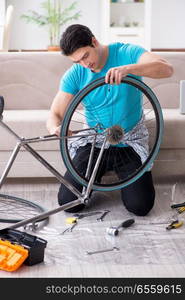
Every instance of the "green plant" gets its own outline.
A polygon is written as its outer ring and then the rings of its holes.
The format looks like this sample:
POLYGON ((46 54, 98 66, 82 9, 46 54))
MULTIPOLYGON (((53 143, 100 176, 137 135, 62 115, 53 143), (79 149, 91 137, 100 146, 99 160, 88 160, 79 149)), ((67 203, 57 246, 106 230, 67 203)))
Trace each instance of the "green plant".
POLYGON ((41 7, 42 7, 45 13, 41 14, 33 10, 29 10, 29 14, 28 15, 24 14, 20 17, 25 20, 28 23, 35 23, 39 26, 43 26, 47 27, 49 34, 50 46, 58 46, 59 44, 60 32, 61 27, 68 22, 73 20, 77 20, 80 16, 80 11, 77 12, 72 14, 72 13, 76 8, 76 6, 77 2, 74 2, 66 8, 62 9, 61 4, 62 0, 48 0, 41 3, 41 7))

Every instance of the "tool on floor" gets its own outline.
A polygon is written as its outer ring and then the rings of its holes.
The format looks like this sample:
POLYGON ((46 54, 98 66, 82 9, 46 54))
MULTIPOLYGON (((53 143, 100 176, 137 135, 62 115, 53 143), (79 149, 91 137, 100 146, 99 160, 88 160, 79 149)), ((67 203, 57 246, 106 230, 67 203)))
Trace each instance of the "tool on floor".
POLYGON ((174 208, 185 207, 185 202, 177 204, 173 204, 172 203, 171 208, 174 208))
POLYGON ((80 213, 80 214, 78 213, 73 215, 73 217, 69 217, 66 219, 66 223, 69 224, 73 224, 73 226, 64 230, 61 234, 65 234, 67 232, 72 232, 73 229, 77 224, 78 219, 84 219, 82 218, 93 216, 98 214, 102 214, 101 217, 96 220, 100 221, 99 220, 103 221, 104 218, 108 212, 111 212, 108 210, 106 210, 102 213, 102 211, 97 211, 85 213, 80 213))
POLYGON ((121 250, 117 247, 113 247, 111 248, 98 250, 96 251, 87 251, 86 254, 90 255, 102 253, 107 252, 113 251, 117 251, 121 250))
POLYGON ((110 211, 109 210, 105 210, 103 214, 98 218, 97 217, 97 221, 103 221, 105 217, 110 211))
POLYGON ((102 214, 102 211, 91 211, 93 212, 82 213, 78 213, 73 215, 73 217, 75 217, 79 219, 81 219, 87 217, 93 216, 98 214, 102 214))
POLYGON ((69 224, 73 224, 77 222, 78 218, 76 217, 69 217, 66 219, 66 223, 69 224))
POLYGON ((72 224, 72 226, 66 229, 61 233, 62 235, 66 233, 67 232, 72 232, 73 228, 77 225, 78 217, 69 217, 66 219, 66 223, 68 224, 72 224))
POLYGON ((134 219, 129 219, 123 222, 118 226, 117 227, 115 226, 110 227, 106 229, 107 234, 111 235, 112 236, 117 236, 119 233, 119 229, 122 228, 127 228, 131 226, 135 221, 134 219))
POLYGON ((73 215, 74 219, 75 218, 77 219, 75 220, 80 219, 87 217, 93 216, 98 214, 102 214, 101 215, 98 219, 97 217, 97 221, 103 221, 103 220, 108 213, 111 211, 107 210, 104 210, 106 211, 101 212, 103 211, 95 211, 84 213, 78 213, 73 215))
POLYGON ((72 232, 74 228, 77 224, 77 222, 73 222, 73 225, 70 227, 64 230, 61 234, 62 235, 66 233, 67 232, 72 232))
POLYGON ((185 206, 183 206, 178 208, 177 207, 177 212, 180 214, 184 212, 185 210, 185 206))
POLYGON ((178 218, 178 214, 180 214, 184 212, 185 210, 185 202, 182 203, 174 204, 171 205, 172 210, 173 209, 176 209, 176 213, 173 217, 171 223, 165 228, 168 230, 175 229, 181 227, 184 223, 183 221, 179 221, 178 218))
POLYGON ((165 228, 168 230, 175 229, 180 227, 184 224, 183 221, 175 220, 176 221, 172 221, 171 224, 170 224, 165 228))

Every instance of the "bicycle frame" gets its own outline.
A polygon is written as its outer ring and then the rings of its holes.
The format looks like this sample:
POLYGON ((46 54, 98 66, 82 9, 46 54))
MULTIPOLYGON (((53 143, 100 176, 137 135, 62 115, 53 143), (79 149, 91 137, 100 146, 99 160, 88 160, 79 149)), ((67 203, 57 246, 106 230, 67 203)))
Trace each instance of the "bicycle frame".
MULTIPOLYGON (((61 137, 54 135, 49 135, 26 139, 19 136, 7 125, 2 120, 2 115, 4 107, 4 98, 0 95, 0 125, 4 127, 9 133, 15 137, 18 141, 15 147, 0 179, 0 189, 3 184, 14 161, 19 151, 22 147, 29 152, 42 164, 63 184, 73 193, 77 196, 77 200, 64 205, 52 211, 48 212, 46 216, 68 208, 71 208, 81 203, 88 204, 90 192, 93 190, 106 191, 120 189, 134 182, 147 171, 151 169, 154 160, 158 153, 162 139, 164 125, 161 107, 159 102, 155 95, 149 87, 138 79, 131 76, 127 76, 122 79, 122 83, 129 84, 139 89, 148 99, 155 116, 156 126, 156 132, 154 141, 150 153, 144 161, 141 167, 137 168, 133 174, 128 178, 119 183, 112 186, 100 188, 98 185, 94 184, 98 170, 107 140, 109 142, 110 133, 105 129, 103 133, 103 137, 102 144, 92 173, 90 171, 92 168, 93 153, 95 146, 98 134, 95 128, 87 128, 90 129, 94 129, 94 133, 91 134, 94 138, 92 142, 92 146, 85 176, 82 179, 71 164, 71 160, 68 155, 68 148, 65 140, 69 138, 76 138, 76 135, 72 136, 67 136, 69 125, 73 112, 87 94, 96 88, 105 84, 105 78, 102 77, 90 83, 77 94, 69 106, 62 123, 61 130, 61 137), (73 186, 52 166, 29 145, 32 143, 44 141, 59 140, 61 139, 63 160, 67 169, 83 187, 82 192, 80 192, 73 186)), ((83 134, 81 135, 78 134, 78 138, 81 137, 89 136, 89 134, 83 134)), ((85 131, 88 129, 82 129, 73 133, 80 133, 81 131, 85 131)))
MULTIPOLYGON (((1 188, 15 160, 17 155, 22 147, 35 157, 39 162, 43 165, 58 179, 60 183, 64 184, 69 190, 77 196, 77 200, 63 205, 55 209, 43 213, 28 219, 20 221, 15 224, 8 227, 9 228, 17 228, 25 225, 29 223, 37 221, 63 210, 76 206, 82 203, 87 205, 89 200, 89 195, 92 189, 92 187, 99 165, 102 157, 106 141, 106 135, 99 154, 93 171, 90 177, 89 172, 91 164, 92 156, 91 154, 87 168, 86 176, 89 180, 88 186, 83 188, 82 193, 81 193, 65 179, 63 175, 61 174, 51 165, 39 154, 28 144, 46 141, 60 140, 62 138, 67 138, 65 137, 59 137, 55 135, 48 135, 39 137, 31 138, 25 138, 21 137, 14 132, 9 126, 2 121, 2 114, 0 120, 0 125, 8 131, 12 135, 18 140, 17 144, 16 144, 8 161, 1 177, 0 178, 0 188, 1 188)), ((92 146, 91 153, 93 152, 95 145, 95 141, 92 146)), ((73 131, 73 133, 78 133, 86 130, 82 130, 77 131, 73 131)), ((94 142, 96 139, 96 132, 94 135, 94 142)), ((76 136, 72 136, 69 138, 76 138, 76 136)), ((83 137, 85 136, 83 133, 83 137)), ((77 136, 80 137, 80 135, 77 136)))

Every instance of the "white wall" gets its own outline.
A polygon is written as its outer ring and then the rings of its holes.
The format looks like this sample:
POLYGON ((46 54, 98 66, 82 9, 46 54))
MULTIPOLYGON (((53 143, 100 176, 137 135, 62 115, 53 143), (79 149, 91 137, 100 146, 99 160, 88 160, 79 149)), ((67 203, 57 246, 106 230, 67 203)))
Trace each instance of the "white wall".
MULTIPOLYGON (((185 27, 185 0, 144 0, 148 3, 147 8, 151 7, 151 11, 146 12, 147 17, 147 42, 148 48, 185 48, 185 36, 183 32, 185 27)), ((14 14, 13 25, 11 35, 10 49, 46 49, 48 45, 48 36, 47 32, 44 28, 40 28, 34 24, 28 24, 20 19, 20 15, 27 12, 30 9, 41 12, 40 4, 44 0, 6 0, 6 5, 10 4, 14 5, 14 14)), ((81 10, 82 15, 80 19, 74 22, 77 22, 89 26, 98 39, 102 39, 102 32, 106 32, 102 30, 102 26, 106 23, 104 19, 102 19, 102 4, 106 0, 76 0, 78 4, 77 6, 79 10, 81 10)), ((62 0, 62 2, 68 5, 75 0, 62 0)), ((63 29, 70 24, 68 23, 63 29)))
MULTIPOLYGON (((47 30, 43 27, 39 27, 34 24, 27 24, 24 20, 20 19, 20 16, 27 13, 29 9, 37 11, 42 12, 40 5, 44 0, 6 0, 6 5, 12 4, 14 7, 14 14, 12 30, 11 35, 10 49, 46 49, 49 43, 47 30)), ((100 11, 99 6, 101 0, 77 0, 77 10, 81 10, 81 17, 77 20, 72 23, 80 23, 85 25, 89 27, 98 38, 100 38, 100 19, 101 9, 100 11)), ((65 6, 67 6, 75 0, 63 0, 62 3, 65 2, 65 6)), ((68 22, 63 29, 70 25, 68 22)))
POLYGON ((151 24, 151 48, 185 48, 185 37, 184 33, 185 25, 185 0, 152 0, 151 24))
POLYGON ((4 20, 5 14, 4 16, 5 12, 5 0, 0 0, 0 50, 2 47, 2 42, 3 28, 4 20))

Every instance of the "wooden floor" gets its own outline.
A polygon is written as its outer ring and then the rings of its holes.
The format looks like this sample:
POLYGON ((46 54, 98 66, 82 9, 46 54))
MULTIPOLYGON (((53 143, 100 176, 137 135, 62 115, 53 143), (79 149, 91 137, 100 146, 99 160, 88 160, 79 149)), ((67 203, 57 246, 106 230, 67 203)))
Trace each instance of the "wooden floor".
MULTIPOLYGON (((156 193, 156 201, 153 209, 149 215, 145 217, 136 217, 127 211, 122 205, 119 191, 100 193, 97 192, 92 195, 92 201, 90 206, 85 211, 99 211, 110 210, 103 222, 98 222, 96 215, 79 220, 77 225, 72 232, 62 233, 69 226, 66 222, 66 218, 70 216, 70 213, 60 212, 51 216, 48 224, 33 234, 47 240, 47 246, 45 250, 44 262, 31 266, 22 265, 17 271, 13 272, 0 271, 0 277, 30 277, 34 278, 41 277, 120 277, 185 277, 185 262, 184 258, 185 240, 185 225, 179 228, 169 231, 165 229, 174 214, 174 210, 169 206, 173 203, 185 202, 185 182, 180 178, 171 178, 166 181, 155 181, 156 193), (106 232, 107 228, 118 225, 128 218, 135 218, 135 224, 126 229, 120 230, 118 236, 114 237, 109 236, 106 232), (120 249, 110 252, 88 255, 86 251, 93 251, 111 248, 116 247, 120 249)), ((57 200, 57 195, 59 183, 53 180, 47 179, 26 179, 8 180, 2 187, 1 192, 21 197, 25 199, 33 201, 44 206, 47 210, 58 207, 57 200)), ((178 216, 180 219, 185 221, 185 213, 178 216)), ((1 224, 1 228, 6 225, 1 224)))

